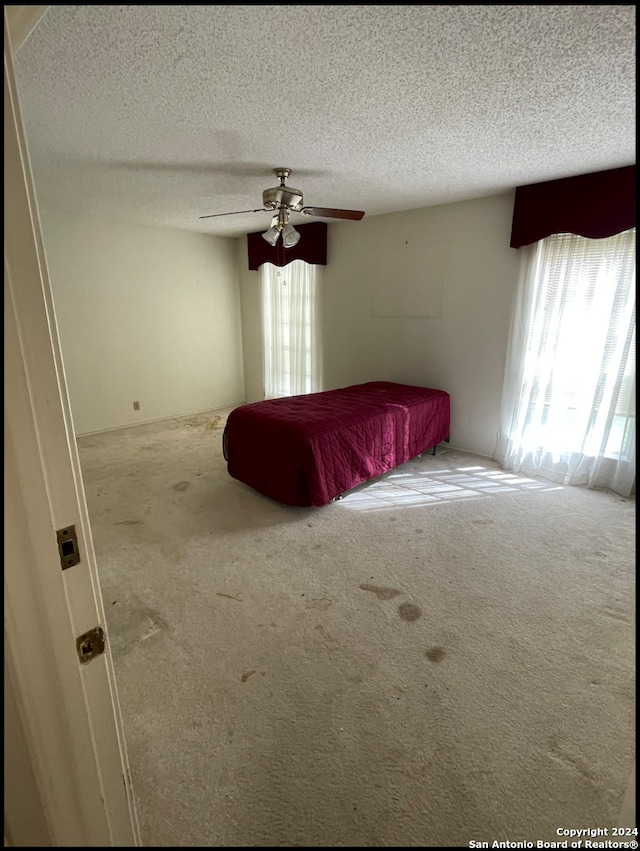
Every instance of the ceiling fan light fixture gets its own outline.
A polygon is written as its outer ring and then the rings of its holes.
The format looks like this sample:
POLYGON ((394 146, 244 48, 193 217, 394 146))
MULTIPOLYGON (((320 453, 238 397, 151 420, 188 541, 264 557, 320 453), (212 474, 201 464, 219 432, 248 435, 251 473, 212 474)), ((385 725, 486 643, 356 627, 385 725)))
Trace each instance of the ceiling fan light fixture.
POLYGON ((271 246, 275 246, 280 234, 280 229, 278 220, 278 216, 274 216, 270 227, 262 236, 271 246))
POLYGON ((276 244, 281 231, 283 235, 283 248, 289 248, 294 247, 300 239, 300 234, 289 223, 289 212, 299 213, 309 216, 340 219, 360 220, 366 214, 362 211, 324 207, 303 206, 303 196, 301 191, 287 186, 285 182, 291 172, 289 168, 272 169, 280 181, 280 185, 263 191, 263 207, 258 209, 204 215, 199 217, 203 219, 245 213, 277 211, 272 220, 270 228, 261 236, 274 248, 276 244))
POLYGON ((284 247, 289 248, 294 247, 299 242, 301 235, 289 222, 282 228, 282 236, 284 247))

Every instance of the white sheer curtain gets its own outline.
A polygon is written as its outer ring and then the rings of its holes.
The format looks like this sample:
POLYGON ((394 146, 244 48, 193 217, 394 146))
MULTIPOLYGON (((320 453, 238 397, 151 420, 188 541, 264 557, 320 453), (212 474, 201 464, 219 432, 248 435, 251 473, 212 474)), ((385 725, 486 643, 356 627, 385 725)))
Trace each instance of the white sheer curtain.
POLYGON ((504 386, 500 428, 494 456, 505 469, 543 477, 562 484, 604 487, 628 497, 635 489, 635 228, 608 238, 594 240, 571 234, 556 234, 519 250, 525 253, 513 316, 504 386))
POLYGON ((274 398, 316 392, 322 390, 322 369, 320 312, 319 267, 300 260, 295 260, 281 268, 269 263, 262 264, 262 316, 264 349, 263 354, 265 398, 274 398))

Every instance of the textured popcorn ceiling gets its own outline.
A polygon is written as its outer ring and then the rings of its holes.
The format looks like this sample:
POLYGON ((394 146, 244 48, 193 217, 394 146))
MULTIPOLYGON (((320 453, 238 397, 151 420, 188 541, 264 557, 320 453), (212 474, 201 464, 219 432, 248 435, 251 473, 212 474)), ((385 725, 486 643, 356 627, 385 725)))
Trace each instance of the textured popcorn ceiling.
POLYGON ((277 184, 272 168, 291 167, 290 185, 304 191, 304 204, 364 210, 368 216, 497 194, 530 183, 635 163, 635 5, 530 6, 303 5, 99 6, 50 6, 15 56, 16 77, 40 204, 43 210, 63 210, 128 222, 236 236, 269 226, 269 212, 200 220, 201 215, 262 207, 262 190, 277 184))

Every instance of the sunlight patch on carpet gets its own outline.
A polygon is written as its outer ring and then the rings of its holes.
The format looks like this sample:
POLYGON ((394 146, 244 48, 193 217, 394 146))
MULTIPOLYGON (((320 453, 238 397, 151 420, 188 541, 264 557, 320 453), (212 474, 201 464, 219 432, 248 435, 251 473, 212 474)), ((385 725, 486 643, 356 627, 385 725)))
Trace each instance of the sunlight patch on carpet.
POLYGON ((400 505, 425 505, 481 498, 509 493, 520 494, 535 491, 550 491, 564 489, 560 486, 476 465, 476 466, 440 470, 436 472, 418 471, 393 471, 373 481, 366 482, 344 495, 339 504, 345 508, 361 511, 381 510, 400 505))

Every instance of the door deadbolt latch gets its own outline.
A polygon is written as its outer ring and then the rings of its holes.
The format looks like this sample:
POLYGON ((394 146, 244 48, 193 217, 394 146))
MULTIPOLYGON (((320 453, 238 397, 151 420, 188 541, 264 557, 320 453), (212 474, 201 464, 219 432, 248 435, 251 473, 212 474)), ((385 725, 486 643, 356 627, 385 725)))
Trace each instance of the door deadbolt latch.
POLYGON ((64 570, 79 563, 80 559, 75 528, 74 526, 68 526, 61 529, 56 532, 61 565, 62 569, 64 570))
POLYGON ((76 642, 77 652, 81 663, 85 663, 103 653, 105 646, 105 638, 104 633, 101 627, 97 627, 76 638, 76 642))

